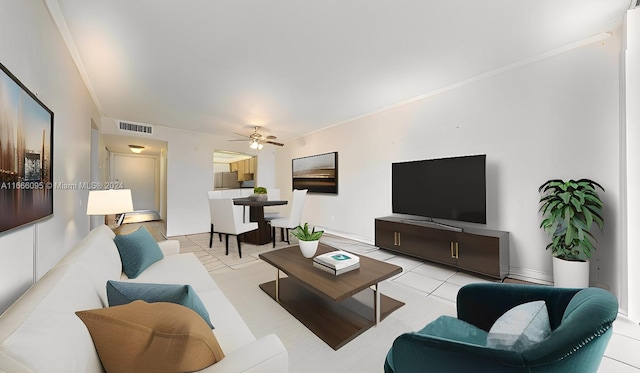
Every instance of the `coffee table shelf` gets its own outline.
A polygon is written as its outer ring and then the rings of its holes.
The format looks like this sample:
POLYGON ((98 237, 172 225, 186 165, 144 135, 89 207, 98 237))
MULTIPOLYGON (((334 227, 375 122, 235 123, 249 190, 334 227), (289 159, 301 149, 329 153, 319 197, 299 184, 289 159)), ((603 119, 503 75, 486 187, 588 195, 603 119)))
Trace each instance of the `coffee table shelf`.
MULTIPOLYGON (((347 343, 371 327, 375 325, 373 309, 368 308, 352 298, 347 299, 341 302, 335 302, 311 291, 290 278, 281 278, 279 282, 280 289, 279 293, 280 305, 316 335, 335 350, 340 348, 347 343)), ((381 320, 405 304, 396 300, 381 294, 381 320)), ((259 285, 262 290, 275 300, 275 280, 259 285)))
MULTIPOLYGON (((336 350, 382 320, 405 303, 379 293, 378 283, 401 272, 401 267, 366 257, 360 255, 360 268, 342 275, 336 276, 313 267, 312 260, 302 257, 298 245, 261 254, 260 258, 277 268, 277 279, 260 285, 261 289, 332 348, 336 350), (288 277, 280 278, 280 271, 286 273, 288 277), (376 316, 376 305, 379 301, 379 312, 376 316), (371 301, 369 306, 368 301, 363 301, 363 295, 371 301)), ((320 243, 317 254, 333 251, 338 249, 320 243)))

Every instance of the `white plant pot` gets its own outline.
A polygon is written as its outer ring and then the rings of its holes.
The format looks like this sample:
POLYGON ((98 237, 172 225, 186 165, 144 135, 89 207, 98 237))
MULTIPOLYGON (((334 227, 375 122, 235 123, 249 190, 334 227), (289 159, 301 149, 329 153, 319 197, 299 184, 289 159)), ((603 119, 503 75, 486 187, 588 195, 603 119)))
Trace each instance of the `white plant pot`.
POLYGON ((581 261, 569 261, 553 257, 553 269, 554 287, 577 288, 585 288, 589 287, 589 261, 579 262, 581 261))
POLYGON ((315 254, 316 253, 319 241, 315 240, 316 241, 299 241, 299 246, 303 256, 306 258, 312 258, 315 254))

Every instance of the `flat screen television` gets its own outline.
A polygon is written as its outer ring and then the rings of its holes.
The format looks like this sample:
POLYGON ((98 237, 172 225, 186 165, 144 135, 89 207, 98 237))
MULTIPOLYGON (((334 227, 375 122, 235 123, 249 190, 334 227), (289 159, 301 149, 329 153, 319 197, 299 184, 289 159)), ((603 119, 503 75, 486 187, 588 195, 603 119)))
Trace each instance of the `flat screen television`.
POLYGON ((436 218, 486 224, 486 155, 465 156, 394 163, 392 165, 392 213, 411 215, 436 219, 436 218))

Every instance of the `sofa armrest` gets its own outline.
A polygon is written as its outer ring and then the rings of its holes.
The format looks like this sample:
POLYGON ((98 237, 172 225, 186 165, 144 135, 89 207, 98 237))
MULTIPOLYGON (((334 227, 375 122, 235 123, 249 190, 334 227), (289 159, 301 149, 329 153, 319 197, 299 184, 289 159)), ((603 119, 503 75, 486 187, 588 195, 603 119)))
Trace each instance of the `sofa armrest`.
POLYGON ((281 341, 276 335, 270 334, 227 355, 219 362, 198 372, 207 373, 255 373, 259 372, 274 373, 284 373, 288 372, 288 353, 281 341))
POLYGON ((180 245, 178 240, 165 240, 163 241, 158 242, 158 244, 164 256, 180 254, 180 245))

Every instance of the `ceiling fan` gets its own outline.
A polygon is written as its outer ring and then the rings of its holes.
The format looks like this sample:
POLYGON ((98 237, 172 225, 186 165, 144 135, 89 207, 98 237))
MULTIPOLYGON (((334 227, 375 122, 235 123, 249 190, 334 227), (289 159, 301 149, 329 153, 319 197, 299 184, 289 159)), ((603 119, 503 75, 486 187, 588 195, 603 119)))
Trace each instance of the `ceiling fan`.
MULTIPOLYGON (((263 144, 269 144, 279 146, 283 146, 285 144, 273 141, 278 137, 272 135, 264 136, 258 132, 259 127, 256 126, 253 133, 247 136, 242 134, 234 133, 235 134, 249 139, 250 144, 250 148, 260 150, 263 148, 263 144)), ((229 140, 232 141, 247 141, 244 139, 238 139, 236 140, 229 140)))

